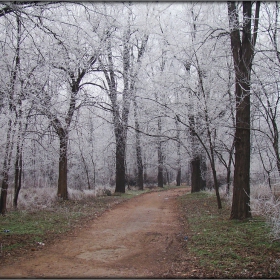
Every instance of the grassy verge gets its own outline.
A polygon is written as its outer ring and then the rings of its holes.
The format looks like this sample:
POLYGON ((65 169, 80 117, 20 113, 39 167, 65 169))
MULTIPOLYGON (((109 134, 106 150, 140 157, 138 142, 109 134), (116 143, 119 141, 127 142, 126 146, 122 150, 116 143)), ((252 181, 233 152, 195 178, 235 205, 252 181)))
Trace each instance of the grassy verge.
POLYGON ((184 232, 188 232, 188 240, 185 247, 186 254, 191 254, 197 260, 197 269, 194 270, 193 277, 212 278, 274 278, 280 276, 280 243, 270 241, 269 234, 269 229, 265 222, 262 218, 258 217, 245 221, 237 221, 229 220, 230 210, 227 205, 223 204, 223 209, 218 210, 215 196, 204 192, 189 194, 180 197, 180 208, 182 212, 182 219, 186 221, 184 232))

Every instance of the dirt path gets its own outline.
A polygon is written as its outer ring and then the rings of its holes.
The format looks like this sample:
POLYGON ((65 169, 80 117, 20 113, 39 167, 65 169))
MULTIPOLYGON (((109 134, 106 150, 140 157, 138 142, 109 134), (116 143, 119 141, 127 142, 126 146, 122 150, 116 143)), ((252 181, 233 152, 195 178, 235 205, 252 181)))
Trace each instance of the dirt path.
POLYGON ((169 191, 149 193, 134 198, 117 206, 112 210, 106 212, 82 230, 74 232, 61 241, 39 251, 33 252, 33 256, 27 259, 21 258, 12 265, 1 267, 0 277, 79 277, 86 277, 97 278, 101 277, 132 278, 139 277, 143 278, 152 277, 169 277, 176 273, 179 259, 181 262, 180 227, 176 210, 175 198, 185 193, 187 189, 174 189, 169 191))

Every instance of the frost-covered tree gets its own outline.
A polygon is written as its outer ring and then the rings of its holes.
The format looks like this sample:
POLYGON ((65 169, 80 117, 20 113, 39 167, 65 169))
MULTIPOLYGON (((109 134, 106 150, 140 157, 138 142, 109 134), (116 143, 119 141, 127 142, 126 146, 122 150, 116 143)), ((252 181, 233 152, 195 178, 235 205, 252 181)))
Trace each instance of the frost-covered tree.
POLYGON ((103 52, 99 58, 99 62, 105 78, 102 86, 109 97, 115 136, 116 146, 116 156, 115 160, 116 168, 116 192, 125 192, 125 172, 126 150, 129 115, 131 103, 135 96, 136 83, 137 75, 141 65, 141 59, 144 54, 146 45, 148 38, 148 34, 143 30, 136 28, 135 23, 137 16, 133 12, 134 5, 130 4, 123 4, 122 8, 114 5, 105 9, 108 13, 103 52), (118 18, 120 14, 124 14, 122 18, 118 18))
POLYGON ((231 219, 243 219, 251 217, 250 206, 250 144, 251 146, 250 137, 251 120, 250 115, 251 111, 250 107, 251 103, 250 97, 251 85, 251 73, 255 51, 255 47, 258 31, 258 27, 260 6, 260 2, 256 2, 255 15, 252 14, 253 10, 253 2, 244 2, 241 4, 242 14, 242 21, 240 22, 239 15, 239 4, 235 2, 228 2, 228 11, 230 32, 231 44, 235 73, 236 117, 235 146, 235 161, 234 178, 233 197, 231 215, 231 219), (240 23, 243 28, 241 33, 240 23))

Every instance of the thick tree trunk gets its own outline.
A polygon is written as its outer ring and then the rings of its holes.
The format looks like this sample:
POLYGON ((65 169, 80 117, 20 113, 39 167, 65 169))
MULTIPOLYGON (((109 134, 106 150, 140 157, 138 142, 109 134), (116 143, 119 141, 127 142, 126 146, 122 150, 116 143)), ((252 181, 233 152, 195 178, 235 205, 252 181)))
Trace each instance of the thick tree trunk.
POLYGON ((126 143, 123 142, 123 140, 119 140, 117 143, 116 148, 116 185, 115 192, 124 193, 125 193, 125 153, 126 155, 125 150, 126 143))
POLYGON ((201 170, 203 166, 201 163, 201 156, 199 155, 195 155, 196 149, 196 142, 195 144, 196 139, 195 124, 195 120, 193 115, 189 115, 190 130, 191 138, 192 150, 194 151, 194 155, 192 159, 190 164, 191 170, 191 192, 198 192, 205 188, 205 180, 202 179, 202 174, 201 170))
POLYGON ((179 167, 177 171, 176 182, 176 186, 180 186, 181 184, 181 167, 179 167))
POLYGON ((6 144, 4 159, 3 165, 2 178, 1 194, 0 203, 0 212, 3 216, 6 212, 7 192, 8 191, 9 183, 8 184, 9 178, 9 169, 11 160, 11 156, 13 147, 11 136, 12 132, 12 122, 10 119, 8 123, 8 128, 6 144))
POLYGON ((68 161, 67 157, 68 137, 66 132, 64 131, 63 135, 60 135, 60 145, 59 164, 59 168, 58 187, 57 196, 62 199, 65 200, 69 199, 68 198, 67 179, 67 161, 68 161))
POLYGON ((158 174, 157 178, 158 182, 158 187, 159 187, 163 188, 164 184, 163 179, 163 169, 161 165, 159 163, 158 170, 158 174))
POLYGON ((2 215, 5 215, 7 210, 6 208, 7 198, 8 184, 8 174, 7 172, 3 172, 3 176, 2 183, 1 191, 0 206, 0 210, 2 215))
MULTIPOLYGON (((238 104, 236 114, 236 122, 235 145, 235 160, 234 179, 233 198, 232 202, 231 219, 243 219, 251 217, 250 206, 250 139, 250 94, 243 96, 243 92, 241 87, 238 83, 236 91, 237 93, 238 104)), ((244 84, 243 87, 247 88, 249 93, 249 84, 244 84)))
POLYGON ((198 156, 191 161, 191 192, 198 192, 205 188, 205 180, 202 179, 201 170, 201 158, 198 156))
POLYGON ((234 181, 232 207, 230 219, 245 219, 251 217, 250 206, 250 94, 251 72, 254 55, 254 49, 257 38, 260 2, 256 2, 255 16, 254 21, 254 29, 252 32, 252 2, 243 2, 243 15, 242 38, 240 34, 238 12, 236 2, 228 2, 229 25, 231 30, 230 36, 235 72, 236 119, 235 146, 235 158, 234 181))
MULTIPOLYGON (((121 120, 120 117, 120 113, 116 95, 117 91, 117 87, 114 79, 112 76, 114 76, 113 71, 113 64, 112 59, 108 57, 110 61, 111 73, 112 74, 111 78, 111 101, 113 106, 114 114, 115 129, 116 145, 116 185, 115 192, 125 193, 126 173, 126 147, 128 118, 130 106, 133 91, 134 87, 130 88, 131 84, 130 75, 130 70, 131 65, 130 60, 131 59, 130 52, 130 18, 131 14, 129 13, 127 20, 128 20, 127 28, 124 33, 123 42, 123 82, 122 107, 121 120)), ((110 45, 109 50, 110 56, 112 56, 112 51, 110 45)))
POLYGON ((125 193, 126 175, 125 161, 126 159, 126 132, 120 123, 116 124, 115 123, 115 128, 116 148, 116 183, 115 192, 121 193, 125 193))
POLYGON ((200 158, 198 157, 196 157, 192 159, 190 164, 191 170, 191 193, 195 192, 199 192, 201 189, 200 183, 201 177, 200 162, 200 158))

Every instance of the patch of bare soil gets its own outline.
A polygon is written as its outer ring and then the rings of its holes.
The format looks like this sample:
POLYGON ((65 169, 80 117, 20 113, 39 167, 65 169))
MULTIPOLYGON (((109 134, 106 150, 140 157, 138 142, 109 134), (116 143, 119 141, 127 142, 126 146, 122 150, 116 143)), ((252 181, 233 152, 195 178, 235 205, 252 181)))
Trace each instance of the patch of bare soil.
POLYGON ((182 227, 179 222, 176 198, 186 193, 188 189, 172 189, 167 191, 148 193, 134 198, 124 203, 118 205, 111 210, 107 211, 101 216, 89 222, 86 227, 74 230, 64 238, 38 251, 34 251, 28 256, 19 257, 13 264, 8 264, 1 267, 0 277, 71 277, 78 278, 85 277, 98 278, 102 277, 115 278, 158 278, 191 277, 194 266, 190 257, 188 259, 183 245, 185 232, 181 232, 182 227), (184 274, 179 270, 184 266, 184 274))

